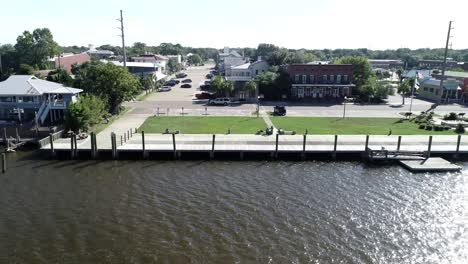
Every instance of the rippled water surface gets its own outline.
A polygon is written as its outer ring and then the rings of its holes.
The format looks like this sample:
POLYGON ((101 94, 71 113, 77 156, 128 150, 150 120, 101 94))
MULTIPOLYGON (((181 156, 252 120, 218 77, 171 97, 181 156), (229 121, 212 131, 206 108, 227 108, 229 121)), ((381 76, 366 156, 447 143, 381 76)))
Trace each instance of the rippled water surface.
POLYGON ((0 263, 468 263, 468 165, 462 173, 412 174, 397 166, 373 167, 351 162, 287 162, 119 161, 98 162, 37 160, 15 154, 9 157, 8 173, 0 176, 0 263))

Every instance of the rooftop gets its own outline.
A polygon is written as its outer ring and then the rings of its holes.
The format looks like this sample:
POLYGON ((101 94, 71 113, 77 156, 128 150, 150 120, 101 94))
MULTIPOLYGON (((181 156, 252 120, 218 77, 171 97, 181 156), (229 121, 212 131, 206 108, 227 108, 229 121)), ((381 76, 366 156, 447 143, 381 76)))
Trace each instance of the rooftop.
MULTIPOLYGON (((148 68, 152 68, 161 67, 163 66, 157 63, 147 62, 126 62, 126 66, 129 67, 133 67, 148 68)), ((111 61, 101 60, 104 62, 109 62, 114 64, 115 65, 119 66, 123 66, 123 62, 117 61, 111 61)))
POLYGON ((68 94, 76 94, 81 92, 84 90, 68 87, 66 87, 61 84, 53 82, 42 80, 32 75, 12 75, 6 80, 0 83, 0 95, 41 95, 45 93, 68 94))
MULTIPOLYGON (((468 72, 460 72, 450 71, 446 71, 444 76, 451 77, 468 78, 468 72)), ((441 75, 441 73, 440 73, 436 75, 441 75)))

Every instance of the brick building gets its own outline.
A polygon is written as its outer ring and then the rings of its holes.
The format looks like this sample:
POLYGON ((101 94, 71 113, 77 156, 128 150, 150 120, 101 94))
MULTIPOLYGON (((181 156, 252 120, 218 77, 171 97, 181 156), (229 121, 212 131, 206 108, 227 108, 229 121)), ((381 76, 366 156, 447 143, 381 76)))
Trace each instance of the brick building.
POLYGON ((352 88, 356 85, 352 84, 353 69, 353 65, 341 64, 330 64, 326 65, 320 64, 292 64, 286 66, 286 71, 290 77, 292 83, 290 95, 292 99, 330 99, 328 100, 340 99, 345 96, 349 97, 352 96, 352 88))
POLYGON ((53 65, 50 65, 54 68, 62 68, 66 70, 67 72, 71 73, 72 65, 77 64, 75 65, 80 65, 86 62, 87 62, 91 61, 91 56, 86 53, 82 53, 78 54, 63 54, 59 57, 55 57, 49 60, 51 61, 53 65))

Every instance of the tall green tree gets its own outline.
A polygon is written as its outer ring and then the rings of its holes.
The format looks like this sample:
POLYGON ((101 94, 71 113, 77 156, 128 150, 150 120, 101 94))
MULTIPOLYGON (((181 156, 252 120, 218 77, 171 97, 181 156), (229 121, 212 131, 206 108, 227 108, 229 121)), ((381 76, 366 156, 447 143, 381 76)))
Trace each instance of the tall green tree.
POLYGON ((50 72, 49 73, 46 79, 46 80, 58 83, 60 83, 66 86, 72 86, 73 84, 73 80, 71 76, 69 75, 67 71, 61 68, 60 68, 50 72))
POLYGON ((188 60, 189 64, 194 65, 198 65, 202 63, 202 58, 197 54, 193 54, 192 56, 188 57, 188 60))
POLYGON ((105 100, 109 108, 109 112, 114 113, 118 113, 122 102, 133 99, 141 91, 141 85, 138 78, 129 73, 126 68, 109 63, 106 64, 98 61, 83 64, 79 67, 75 78, 75 86, 84 90, 85 92, 99 96, 105 100))
POLYGON ((65 118, 65 124, 67 129, 71 130, 75 132, 83 131, 87 132, 91 126, 98 124, 102 121, 104 117, 107 113, 107 106, 104 100, 103 100, 97 96, 91 95, 82 95, 77 102, 71 103, 66 113, 65 118))
POLYGON ((52 57, 60 53, 60 49, 58 45, 54 40, 52 34, 48 28, 37 28, 32 33, 28 31, 24 31, 22 35, 18 36, 17 41, 15 45, 18 61, 21 63, 29 64, 30 65, 41 68, 46 68, 47 57, 52 57))
POLYGON ((406 104, 405 103, 405 98, 406 94, 410 92, 412 88, 411 81, 409 79, 405 79, 404 81, 399 84, 397 91, 402 97, 402 105, 406 104))
POLYGON ((182 69, 182 65, 179 63, 178 63, 176 58, 170 58, 167 64, 168 71, 171 73, 175 73, 180 71, 182 69))
POLYGON ((147 49, 147 47, 145 43, 140 42, 136 42, 133 45, 132 49, 131 47, 131 54, 136 55, 142 55, 146 53, 147 49))

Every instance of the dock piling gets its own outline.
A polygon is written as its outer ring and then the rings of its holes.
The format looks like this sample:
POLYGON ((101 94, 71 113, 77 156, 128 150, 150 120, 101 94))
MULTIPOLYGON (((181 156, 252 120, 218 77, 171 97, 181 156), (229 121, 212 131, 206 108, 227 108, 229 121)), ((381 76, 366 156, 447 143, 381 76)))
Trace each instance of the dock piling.
POLYGON ((50 144, 51 156, 53 157, 55 156, 54 145, 53 139, 53 135, 51 132, 49 135, 50 144))
POLYGON ((142 146, 143 158, 145 159, 147 158, 147 154, 145 144, 145 135, 144 131, 141 131, 142 139, 142 146))
POLYGON ((461 135, 458 135, 457 141, 456 152, 458 154, 460 149, 461 139, 461 135))
POLYGON ((74 141, 73 137, 74 133, 73 132, 70 138, 70 156, 73 160, 74 156, 74 141))
POLYGON ((7 168, 6 155, 7 154, 3 153, 1 154, 2 158, 2 173, 5 173, 7 168))
POLYGON ((398 136, 397 149, 398 152, 400 149, 402 136, 398 136))
POLYGON ((334 138, 334 147, 332 155, 333 160, 334 159, 336 159, 337 145, 338 135, 335 135, 334 138))
POLYGON ((301 157, 303 161, 305 159, 306 145, 306 141, 307 133, 303 135, 303 145, 301 157))
POLYGON ((212 137, 212 146, 210 154, 210 159, 214 159, 215 143, 215 136, 217 135, 213 134, 212 137))
POLYGON ((18 127, 15 128, 16 142, 14 143, 19 144, 20 142, 20 137, 18 129, 18 127))
POLYGON ((176 146, 175 135, 176 134, 172 133, 173 149, 174 159, 177 159, 177 153, 176 146))
POLYGON ((276 134, 276 138, 275 149, 275 158, 278 158, 278 148, 279 138, 279 134, 276 134))
POLYGON ((365 148, 366 152, 367 151, 369 143, 369 135, 366 135, 365 148))
POLYGON ((112 158, 115 159, 117 158, 117 152, 116 139, 116 135, 113 131, 111 134, 111 140, 112 154, 112 158))
POLYGON ((3 128, 3 135, 2 133, 3 140, 3 144, 8 147, 7 140, 7 135, 6 128, 3 128))
POLYGON ((78 156, 77 141, 77 135, 75 134, 73 134, 74 148, 74 158, 77 158, 78 156))
POLYGON ((428 148, 427 153, 427 158, 429 158, 431 154, 432 139, 434 138, 431 136, 433 135, 429 136, 428 148))

